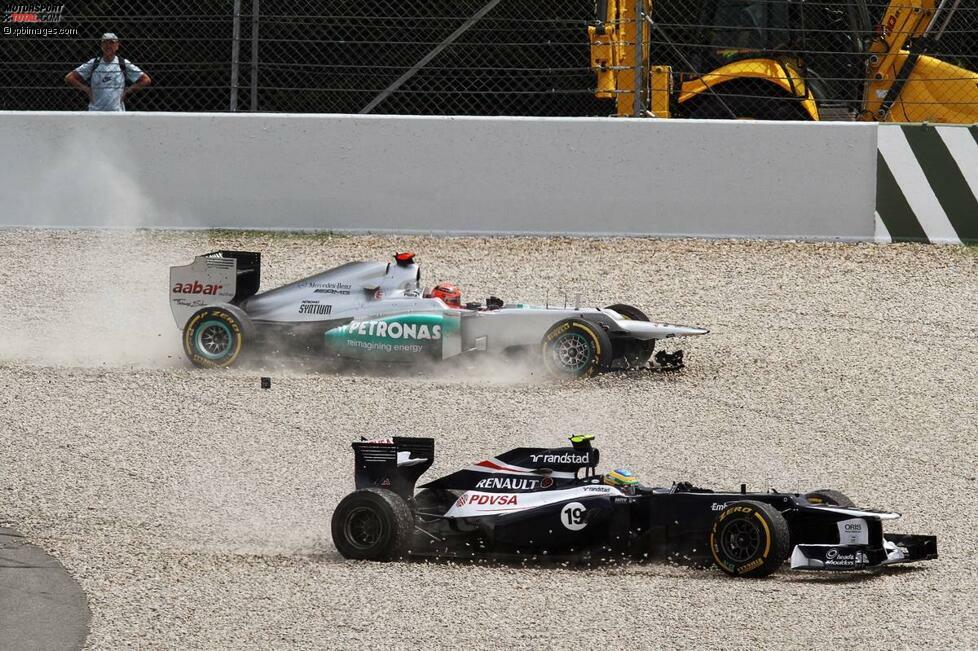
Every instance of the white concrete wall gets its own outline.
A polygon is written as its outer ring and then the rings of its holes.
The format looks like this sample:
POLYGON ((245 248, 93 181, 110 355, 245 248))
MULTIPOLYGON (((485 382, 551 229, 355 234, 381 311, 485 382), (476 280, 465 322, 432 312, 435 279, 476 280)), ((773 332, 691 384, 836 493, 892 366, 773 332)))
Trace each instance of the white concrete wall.
POLYGON ((585 119, 366 117, 337 115, 0 113, 0 167, 3 185, 0 225, 97 226, 200 227, 477 232, 635 234, 674 236, 873 239, 875 230, 876 132, 875 125, 585 119))

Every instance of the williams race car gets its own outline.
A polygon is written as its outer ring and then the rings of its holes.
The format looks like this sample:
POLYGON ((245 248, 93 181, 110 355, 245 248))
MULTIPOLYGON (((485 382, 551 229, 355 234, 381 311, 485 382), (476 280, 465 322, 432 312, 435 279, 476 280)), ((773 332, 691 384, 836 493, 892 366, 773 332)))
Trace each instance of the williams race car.
MULTIPOLYGON (((326 357, 393 362, 440 360, 476 352, 527 355, 539 360, 556 377, 585 377, 613 369, 649 368, 656 339, 706 334, 706 329, 652 322, 637 308, 622 304, 600 308, 538 306, 506 303, 492 296, 484 303, 462 303, 459 289, 445 283, 427 291, 422 289, 420 267, 411 253, 398 253, 392 262, 352 262, 259 294, 261 261, 258 252, 219 251, 196 257, 192 264, 170 269, 170 305, 177 327, 183 331, 183 349, 194 366, 226 368, 252 352, 294 347, 326 357)), ((682 367, 682 350, 672 353, 658 352, 655 360, 660 368, 673 369, 682 367)))
POLYGON ((792 569, 842 571, 881 568, 891 564, 938 558, 935 536, 883 533, 883 522, 901 517, 895 513, 856 507, 844 494, 834 490, 818 490, 807 493, 751 492, 715 492, 682 482, 663 489, 643 486, 626 469, 597 474, 599 451, 592 447, 592 436, 574 436, 570 448, 518 448, 424 484, 415 495, 415 483, 434 461, 434 439, 399 437, 354 442, 356 491, 346 496, 335 509, 331 525, 333 541, 342 557, 382 561, 409 557, 488 558, 503 560, 551 559, 604 560, 671 560, 699 565, 713 564, 734 577, 762 577, 779 569, 788 560, 792 569))

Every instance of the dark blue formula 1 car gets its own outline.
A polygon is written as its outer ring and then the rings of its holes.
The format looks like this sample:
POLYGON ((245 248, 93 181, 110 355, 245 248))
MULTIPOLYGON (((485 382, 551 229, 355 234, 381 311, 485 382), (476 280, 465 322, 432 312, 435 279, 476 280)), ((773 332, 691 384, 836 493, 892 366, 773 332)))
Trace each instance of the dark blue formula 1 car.
POLYGON ((789 563, 793 570, 862 570, 938 557, 935 536, 883 533, 883 522, 901 517, 896 513, 860 508, 836 490, 818 490, 806 493, 750 492, 717 492, 681 482, 666 488, 645 487, 623 469, 599 475, 596 470, 600 455, 589 436, 572 437, 570 448, 518 448, 424 484, 417 493, 414 484, 434 462, 434 439, 402 437, 354 442, 356 491, 343 498, 332 517, 332 536, 337 549, 345 558, 381 561, 409 557, 525 559, 532 558, 617 559, 677 559, 699 564, 713 563, 730 576, 763 577, 789 563))

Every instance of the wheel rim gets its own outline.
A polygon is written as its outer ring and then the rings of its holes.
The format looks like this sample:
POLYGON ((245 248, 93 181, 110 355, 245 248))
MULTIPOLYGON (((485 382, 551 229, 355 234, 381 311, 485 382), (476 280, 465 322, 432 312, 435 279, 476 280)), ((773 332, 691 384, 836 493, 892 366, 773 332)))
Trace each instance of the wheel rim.
POLYGON ((225 322, 211 319, 204 322, 199 326, 195 334, 195 347, 200 354, 209 360, 216 360, 225 357, 230 352, 233 338, 233 334, 230 328, 225 322))
POLYGON ((567 371, 576 372, 585 368, 591 361, 593 349, 591 342, 584 336, 578 333, 568 333, 559 338, 554 344, 552 350, 553 359, 558 366, 567 371))
POLYGON ((366 550, 375 546, 381 539, 384 533, 384 526, 383 522, 374 509, 367 507, 357 507, 350 511, 344 522, 344 535, 347 541, 354 547, 361 550, 366 550))
POLYGON ((721 550, 726 557, 735 563, 742 563, 754 558, 760 549, 762 542, 760 527, 750 519, 737 519, 728 523, 719 534, 721 550))

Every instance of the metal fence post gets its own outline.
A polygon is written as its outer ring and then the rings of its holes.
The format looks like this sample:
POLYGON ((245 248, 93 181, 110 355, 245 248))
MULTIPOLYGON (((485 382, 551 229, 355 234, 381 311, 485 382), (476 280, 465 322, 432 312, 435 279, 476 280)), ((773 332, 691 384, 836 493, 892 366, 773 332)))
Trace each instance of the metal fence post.
POLYGON ((258 111, 258 75, 259 53, 259 0, 252 0, 252 7, 251 72, 251 88, 250 111, 258 111))
POLYGON ((240 16, 241 0, 234 0, 233 13, 233 23, 232 46, 231 58, 230 93, 229 110, 233 112, 237 111, 238 101, 238 87, 240 48, 240 16))
POLYGON ((643 35, 645 26, 644 5, 645 0, 635 0, 635 20, 636 24, 635 37, 635 79, 633 109, 634 117, 642 117, 644 114, 644 71, 643 67, 644 61, 644 40, 643 35))

